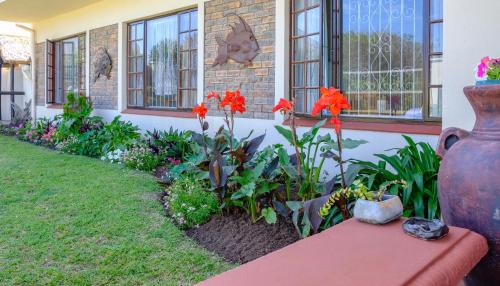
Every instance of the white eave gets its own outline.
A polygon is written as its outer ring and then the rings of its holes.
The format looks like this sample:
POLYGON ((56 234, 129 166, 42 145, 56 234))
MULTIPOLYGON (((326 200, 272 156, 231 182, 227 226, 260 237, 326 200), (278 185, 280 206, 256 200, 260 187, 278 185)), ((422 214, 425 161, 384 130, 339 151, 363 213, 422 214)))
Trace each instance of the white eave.
POLYGON ((101 1, 102 0, 0 0, 0 21, 22 22, 33 23, 57 16, 57 15, 69 12, 76 9, 101 1))

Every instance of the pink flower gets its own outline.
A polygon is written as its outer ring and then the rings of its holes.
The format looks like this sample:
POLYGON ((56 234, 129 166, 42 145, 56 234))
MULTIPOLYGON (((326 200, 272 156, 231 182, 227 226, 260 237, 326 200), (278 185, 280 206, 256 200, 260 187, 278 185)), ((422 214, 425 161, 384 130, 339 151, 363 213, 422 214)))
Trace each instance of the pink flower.
POLYGON ((173 165, 179 165, 181 163, 179 159, 177 159, 169 157, 167 160, 173 165))
POLYGON ((41 139, 45 141, 45 142, 52 143, 53 141, 53 137, 56 130, 56 128, 54 127, 50 127, 48 132, 45 134, 43 134, 41 139))
POLYGON ((488 64, 491 60, 492 59, 488 56, 487 56, 485 57, 481 60, 482 65, 483 64, 488 65, 488 64))
POLYGON ((481 63, 478 65, 477 74, 477 75, 479 78, 483 78, 485 75, 491 61, 491 58, 488 56, 481 59, 481 63))

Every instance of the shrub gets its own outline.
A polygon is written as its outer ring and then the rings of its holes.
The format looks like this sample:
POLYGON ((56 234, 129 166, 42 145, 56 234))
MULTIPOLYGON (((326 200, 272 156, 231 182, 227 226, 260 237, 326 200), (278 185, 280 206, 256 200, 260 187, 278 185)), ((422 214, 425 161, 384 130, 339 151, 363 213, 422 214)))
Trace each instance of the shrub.
POLYGON ((176 222, 183 228, 191 228, 196 227, 208 221, 212 215, 219 211, 217 196, 212 192, 204 191, 209 188, 205 181, 201 180, 197 180, 191 176, 186 175, 179 178, 167 191, 167 196, 165 196, 165 206, 176 222))
POLYGON ((123 151, 120 149, 116 149, 116 150, 108 152, 101 157, 101 160, 107 162, 114 164, 112 163, 122 164, 123 157, 124 151, 123 151))
POLYGON ((17 134, 19 130, 19 129, 23 128, 24 125, 14 126, 8 126, 1 124, 0 125, 0 134, 8 136, 13 136, 17 134))
POLYGON ((120 120, 120 116, 116 116, 109 124, 105 124, 101 133, 99 136, 104 137, 101 139, 105 142, 102 148, 102 153, 105 154, 114 151, 118 149, 126 149, 130 145, 136 140, 140 138, 139 128, 128 121, 126 122, 120 120))
POLYGON ((127 167, 139 170, 146 171, 151 171, 160 165, 163 161, 162 157, 158 154, 153 153, 151 149, 143 144, 133 146, 122 155, 122 161, 127 167))
POLYGON ((168 131, 161 131, 155 130, 146 132, 146 136, 145 141, 149 148, 155 153, 162 154, 168 158, 170 158, 170 161, 183 161, 188 155, 192 153, 191 146, 191 141, 190 141, 192 134, 190 131, 183 131, 175 130, 171 127, 168 131))
POLYGON ((60 120, 57 128, 56 137, 59 142, 66 140, 71 134, 76 135, 85 133, 90 130, 100 129, 103 125, 102 118, 98 117, 92 118, 90 115, 93 110, 92 103, 84 96, 77 96, 72 92, 67 93, 67 100, 64 106, 63 114, 59 116, 56 119, 60 120))
POLYGON ((81 155, 96 158, 101 156, 103 143, 102 138, 98 130, 92 130, 78 135, 70 134, 68 138, 59 145, 60 150, 64 152, 76 155, 81 155))
POLYGON ((54 136, 56 132, 56 128, 54 123, 51 119, 43 118, 39 120, 33 125, 29 121, 21 125, 17 130, 16 134, 19 139, 25 141, 35 144, 40 145, 44 145, 49 147, 53 147, 55 143, 55 139, 54 136))

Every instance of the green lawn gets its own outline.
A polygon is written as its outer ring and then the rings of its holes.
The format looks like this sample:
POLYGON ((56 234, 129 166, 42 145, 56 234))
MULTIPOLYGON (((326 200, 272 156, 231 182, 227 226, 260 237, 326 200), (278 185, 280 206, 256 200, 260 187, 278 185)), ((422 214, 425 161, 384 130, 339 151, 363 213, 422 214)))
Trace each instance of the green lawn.
POLYGON ((0 285, 190 285, 232 267, 216 256, 207 252, 189 239, 166 218, 160 205, 153 195, 161 190, 150 175, 124 169, 118 166, 83 157, 66 155, 18 141, 13 138, 0 136, 0 285))

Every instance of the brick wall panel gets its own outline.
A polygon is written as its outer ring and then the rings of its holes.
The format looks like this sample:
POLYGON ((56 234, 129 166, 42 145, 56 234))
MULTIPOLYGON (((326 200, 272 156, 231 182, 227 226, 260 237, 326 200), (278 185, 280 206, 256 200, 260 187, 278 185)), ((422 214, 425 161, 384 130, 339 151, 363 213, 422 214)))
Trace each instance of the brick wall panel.
POLYGON ((36 87, 35 92, 35 104, 38 106, 45 106, 46 101, 45 98, 45 85, 46 81, 45 76, 46 71, 45 58, 45 43, 37 43, 35 46, 35 57, 36 61, 35 74, 35 83, 36 87))
MULTIPOLYGON (((204 95, 213 90, 222 93, 227 89, 232 90, 237 89, 241 84, 241 92, 247 99, 247 113, 239 117, 266 119, 274 119, 274 115, 271 110, 274 104, 275 72, 275 0, 213 0, 205 3, 205 51, 204 74, 204 95), (229 24, 236 23, 237 18, 228 14, 235 13, 241 16, 251 27, 260 46, 260 51, 250 67, 246 67, 231 60, 226 64, 212 67, 213 62, 217 55, 217 44, 215 39, 216 35, 225 39, 230 30, 229 24)), ((209 103, 210 115, 217 116, 222 115, 214 104, 209 103)))
POLYGON ((106 109, 117 110, 118 96, 118 24, 108 26, 99 28, 90 31, 90 97, 96 109, 106 109), (112 61, 112 67, 109 81, 105 75, 101 75, 95 84, 93 80, 94 76, 94 69, 93 65, 94 55, 100 47, 105 47, 112 61))

